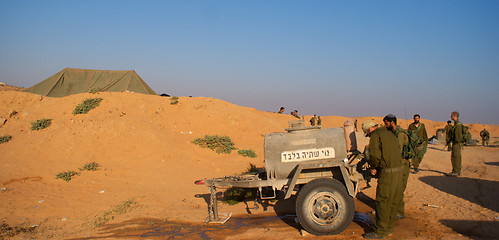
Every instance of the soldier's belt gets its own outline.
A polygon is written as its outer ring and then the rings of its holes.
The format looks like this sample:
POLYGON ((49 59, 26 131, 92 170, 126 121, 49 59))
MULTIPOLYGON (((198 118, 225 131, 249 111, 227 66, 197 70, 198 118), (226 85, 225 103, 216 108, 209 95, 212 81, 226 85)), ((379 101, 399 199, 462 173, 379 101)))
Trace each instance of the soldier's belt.
POLYGON ((381 172, 388 173, 398 172, 402 170, 402 168, 400 165, 399 167, 389 168, 385 168, 381 169, 381 172))

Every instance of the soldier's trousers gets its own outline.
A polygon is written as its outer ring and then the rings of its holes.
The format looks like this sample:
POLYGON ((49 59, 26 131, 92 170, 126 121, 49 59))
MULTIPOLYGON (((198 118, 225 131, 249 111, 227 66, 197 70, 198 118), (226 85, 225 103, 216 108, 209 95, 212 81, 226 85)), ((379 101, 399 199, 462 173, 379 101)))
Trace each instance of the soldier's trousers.
POLYGON ((404 191, 405 192, 407 186, 409 173, 410 171, 410 163, 408 159, 403 159, 402 162, 402 171, 401 189, 401 197, 400 197, 398 206, 396 214, 398 214, 404 216, 405 214, 404 191))
POLYGON ((376 193, 376 220, 374 230, 378 235, 386 236, 393 232, 393 227, 397 219, 396 214, 401 195, 400 193, 401 189, 400 185, 402 181, 402 167, 399 167, 386 170, 382 169, 379 176, 376 193))
POLYGON ((421 162, 427 150, 427 145, 425 144, 423 144, 416 147, 416 157, 415 155, 412 160, 412 164, 416 170, 417 169, 418 169, 421 162))
POLYGON ((452 147, 451 158, 452 169, 452 173, 456 173, 460 175, 461 173, 461 155, 462 143, 453 143, 452 147))

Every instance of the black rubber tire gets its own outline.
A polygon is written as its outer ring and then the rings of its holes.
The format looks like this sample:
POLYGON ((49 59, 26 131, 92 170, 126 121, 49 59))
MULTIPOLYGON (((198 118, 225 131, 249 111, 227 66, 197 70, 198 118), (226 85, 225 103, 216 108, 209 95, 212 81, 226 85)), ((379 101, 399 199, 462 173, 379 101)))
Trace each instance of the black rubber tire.
POLYGON ((298 194, 296 204, 296 212, 298 220, 302 227, 308 232, 315 235, 334 235, 343 232, 353 220, 355 208, 353 198, 347 192, 343 184, 337 180, 329 178, 320 178, 309 182, 302 187, 298 194))

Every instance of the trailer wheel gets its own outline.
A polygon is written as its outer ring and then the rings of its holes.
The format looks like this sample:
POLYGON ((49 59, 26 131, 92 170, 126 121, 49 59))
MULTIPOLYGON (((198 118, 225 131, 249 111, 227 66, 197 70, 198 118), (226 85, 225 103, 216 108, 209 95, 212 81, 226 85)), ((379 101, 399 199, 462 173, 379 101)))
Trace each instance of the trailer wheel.
POLYGON ((296 203, 296 211, 297 217, 301 225, 308 232, 317 235, 334 235, 343 232, 353 220, 354 212, 354 203, 353 198, 349 196, 343 184, 337 180, 328 178, 319 178, 308 183, 299 191, 296 203))

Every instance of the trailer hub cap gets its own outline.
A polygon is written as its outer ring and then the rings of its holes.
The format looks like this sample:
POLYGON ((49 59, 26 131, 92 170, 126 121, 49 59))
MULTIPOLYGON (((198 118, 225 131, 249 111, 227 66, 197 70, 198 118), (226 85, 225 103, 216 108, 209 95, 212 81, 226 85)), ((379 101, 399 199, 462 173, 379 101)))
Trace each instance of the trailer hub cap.
POLYGON ((329 224, 335 221, 336 217, 340 214, 339 210, 341 207, 341 203, 336 197, 334 194, 327 192, 322 192, 314 195, 310 200, 309 204, 312 217, 315 223, 322 224, 329 224))

